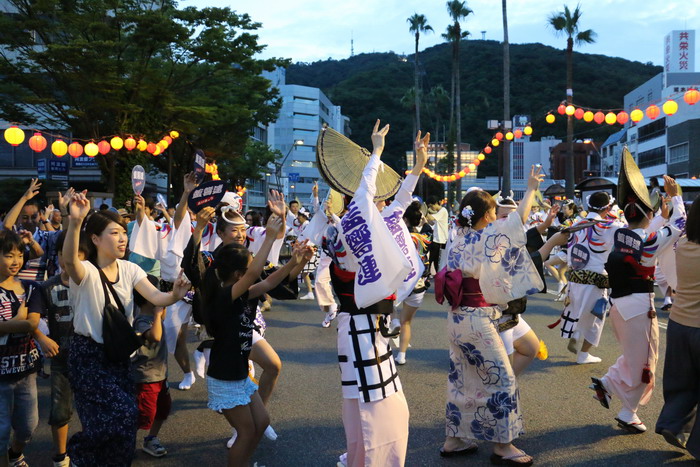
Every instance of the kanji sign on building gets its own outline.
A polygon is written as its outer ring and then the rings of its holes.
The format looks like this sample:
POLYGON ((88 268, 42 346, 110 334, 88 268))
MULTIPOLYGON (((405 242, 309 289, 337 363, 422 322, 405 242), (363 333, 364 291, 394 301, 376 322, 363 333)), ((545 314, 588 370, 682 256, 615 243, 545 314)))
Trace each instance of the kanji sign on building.
POLYGON ((695 71, 695 30, 676 30, 665 36, 664 49, 664 64, 666 73, 686 73, 695 71))

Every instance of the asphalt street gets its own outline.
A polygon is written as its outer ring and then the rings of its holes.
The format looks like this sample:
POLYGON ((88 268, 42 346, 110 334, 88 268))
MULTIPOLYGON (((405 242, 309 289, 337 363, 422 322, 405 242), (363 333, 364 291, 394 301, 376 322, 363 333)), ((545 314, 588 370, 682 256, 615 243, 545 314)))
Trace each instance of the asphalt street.
MULTIPOLYGON (((686 452, 666 444, 661 436, 654 434, 654 426, 663 402, 661 378, 665 351, 667 312, 659 312, 661 327, 660 361, 657 370, 656 388, 650 403, 638 413, 650 430, 640 435, 628 434, 617 427, 614 418, 620 408, 619 401, 613 399, 610 411, 601 407, 588 388, 591 376, 602 376, 619 354, 611 326, 607 323, 600 348, 591 353, 603 358, 602 364, 576 365, 557 329, 551 330, 545 326, 557 319, 562 307, 551 294, 540 294, 530 299, 524 318, 548 345, 550 357, 545 361, 535 361, 520 379, 522 402, 526 432, 516 445, 535 457, 536 465, 599 466, 628 465, 633 466, 698 465, 686 452)), ((323 316, 314 301, 277 302, 265 315, 268 325, 266 338, 279 354, 283 363, 282 375, 269 407, 272 425, 280 437, 275 441, 263 439, 253 457, 258 466, 334 466, 344 450, 345 439, 341 419, 341 397, 336 352, 336 334, 334 326, 326 330, 320 326, 323 316)), ((414 321, 412 346, 407 353, 407 363, 399 370, 410 412, 410 434, 406 466, 489 465, 490 446, 482 442, 478 453, 468 458, 446 460, 439 457, 438 451, 444 439, 444 410, 448 361, 446 330, 446 309, 436 303, 432 294, 428 294, 414 321)), ((206 408, 206 382, 198 379, 190 391, 176 390, 182 374, 172 358, 169 365, 174 411, 161 431, 160 439, 170 452, 164 458, 154 459, 139 450, 134 466, 223 466, 226 458, 225 442, 231 434, 225 419, 206 408)), ((49 387, 48 380, 39 380, 40 425, 25 454, 30 466, 51 466, 51 435, 47 424, 49 387)), ((74 414, 71 433, 80 427, 74 414)), ((196 339, 192 333, 190 347, 195 349, 196 339)), ((144 433, 139 433, 139 447, 144 433)))

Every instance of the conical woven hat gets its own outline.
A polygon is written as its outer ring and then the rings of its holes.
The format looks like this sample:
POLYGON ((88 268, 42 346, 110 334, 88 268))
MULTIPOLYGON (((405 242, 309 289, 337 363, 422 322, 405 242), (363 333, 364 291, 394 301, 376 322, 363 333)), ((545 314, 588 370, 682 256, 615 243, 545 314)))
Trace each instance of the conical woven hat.
MULTIPOLYGON (((353 196, 361 181, 363 171, 370 155, 369 151, 356 144, 346 137, 331 128, 326 127, 320 132, 317 144, 317 161, 319 171, 330 187, 342 194, 353 196)), ((377 176, 375 201, 387 200, 399 190, 402 180, 400 176, 386 164, 382 163, 377 176)))
POLYGON ((638 202, 651 210, 653 207, 644 178, 633 157, 626 146, 623 150, 620 172, 618 183, 618 204, 624 209, 626 205, 632 202, 638 202))
POLYGON ((329 190, 328 200, 330 205, 330 209, 333 214, 340 216, 345 208, 344 203, 344 197, 338 192, 332 189, 329 190))

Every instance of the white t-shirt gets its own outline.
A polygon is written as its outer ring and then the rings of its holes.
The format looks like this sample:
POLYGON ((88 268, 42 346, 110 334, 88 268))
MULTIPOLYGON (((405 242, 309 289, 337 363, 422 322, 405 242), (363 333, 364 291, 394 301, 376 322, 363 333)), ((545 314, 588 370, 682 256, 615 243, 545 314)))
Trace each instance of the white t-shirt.
MULTIPOLYGON (((103 343, 102 333, 103 313, 105 302, 103 287, 98 269, 90 261, 81 261, 86 273, 80 285, 70 279, 70 302, 74 316, 73 324, 75 333, 83 336, 90 337, 97 343, 103 343)), ((133 295, 135 285, 147 276, 143 269, 134 263, 122 260, 117 260, 118 272, 117 282, 112 285, 125 309, 128 321, 133 323, 133 295)), ((114 302, 110 292, 110 300, 114 302)))
POLYGON ((435 220, 431 225, 433 228, 433 242, 440 244, 446 244, 448 240, 448 218, 449 216, 447 210, 442 206, 437 212, 431 215, 435 220))

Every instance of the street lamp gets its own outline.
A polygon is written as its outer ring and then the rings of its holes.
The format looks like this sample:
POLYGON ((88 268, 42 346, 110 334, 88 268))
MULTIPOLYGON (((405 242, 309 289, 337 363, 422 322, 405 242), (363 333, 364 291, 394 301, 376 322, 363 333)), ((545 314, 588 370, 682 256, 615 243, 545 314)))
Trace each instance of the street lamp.
POLYGON ((285 156, 281 162, 274 162, 276 170, 275 171, 276 178, 278 191, 281 191, 281 176, 282 168, 284 164, 294 148, 304 144, 304 140, 300 139, 296 139, 285 156))

